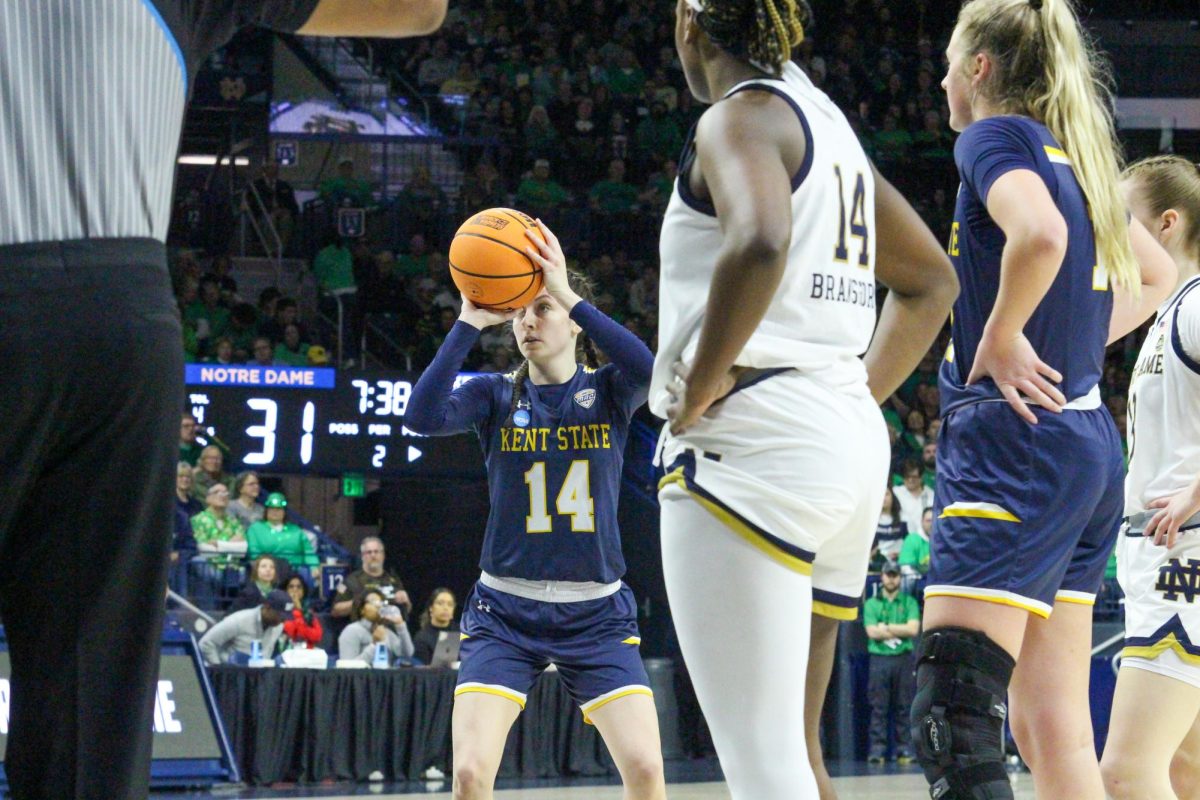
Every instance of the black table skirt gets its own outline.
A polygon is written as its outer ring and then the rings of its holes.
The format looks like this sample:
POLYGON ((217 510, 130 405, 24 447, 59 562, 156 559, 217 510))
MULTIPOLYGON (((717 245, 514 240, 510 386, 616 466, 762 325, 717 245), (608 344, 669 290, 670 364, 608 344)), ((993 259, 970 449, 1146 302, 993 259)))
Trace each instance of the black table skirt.
MULTIPOLYGON (((451 715, 456 672, 440 669, 346 670, 261 669, 221 666, 210 670, 220 712, 245 782, 264 785, 280 781, 316 782, 325 779, 365 781, 377 769, 389 780, 417 780, 430 765, 440 768, 449 778, 451 763, 451 715)), ((615 767, 596 729, 586 724, 555 673, 545 673, 536 684, 509 737, 499 776, 531 778, 615 774, 615 767)))

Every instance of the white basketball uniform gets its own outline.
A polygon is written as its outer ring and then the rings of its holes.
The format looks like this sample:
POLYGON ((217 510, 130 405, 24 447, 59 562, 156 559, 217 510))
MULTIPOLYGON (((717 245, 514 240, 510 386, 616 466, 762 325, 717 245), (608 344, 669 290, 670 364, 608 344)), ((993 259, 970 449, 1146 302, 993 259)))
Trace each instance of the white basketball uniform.
MULTIPOLYGON (((772 92, 787 101, 796 112, 807 138, 806 159, 792 181, 792 232, 785 273, 765 316, 735 362, 756 370, 744 386, 711 408, 696 425, 677 438, 664 429, 659 458, 668 471, 659 489, 663 498, 690 496, 761 552, 794 571, 812 575, 814 612, 842 620, 856 617, 888 469, 888 439, 880 411, 868 392, 862 356, 870 343, 876 321, 874 187, 871 165, 843 113, 790 62, 779 79, 758 79, 735 85, 724 97, 752 88, 772 92)), ((667 391, 674 363, 692 364, 723 238, 713 205, 693 197, 687 182, 694 151, 689 142, 664 219, 660 243, 659 345, 649 396, 650 409, 664 419, 670 400, 667 391)))
MULTIPOLYGON (((1137 517, 1151 500, 1174 494, 1190 485, 1200 473, 1200 275, 1186 282, 1162 305, 1139 354, 1130 387, 1128 413, 1129 466, 1125 494, 1126 517, 1137 517)), ((1126 596, 1126 637, 1122 664, 1155 672, 1200 686, 1200 527, 1194 523, 1183 530, 1175 546, 1168 549, 1124 527, 1118 545, 1118 578, 1126 596)))

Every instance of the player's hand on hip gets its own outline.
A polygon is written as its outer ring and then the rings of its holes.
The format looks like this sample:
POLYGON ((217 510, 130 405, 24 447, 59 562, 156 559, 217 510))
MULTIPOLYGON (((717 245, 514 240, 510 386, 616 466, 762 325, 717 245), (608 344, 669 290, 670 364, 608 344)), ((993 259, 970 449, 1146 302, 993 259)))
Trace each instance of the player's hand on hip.
POLYGON ((510 321, 516 316, 518 310, 512 309, 495 309, 476 306, 466 295, 462 293, 462 309, 459 316, 460 320, 480 330, 510 321))
POLYGON ((681 362, 676 362, 673 366, 674 377, 666 386, 670 401, 666 412, 672 434, 681 434, 696 423, 714 403, 724 398, 734 388, 734 377, 730 372, 723 375, 716 386, 710 390, 689 385, 688 380, 690 369, 681 362))
POLYGON ((1062 392, 1053 384, 1062 382, 1061 374, 1041 360, 1026 337, 1021 333, 1011 336, 995 336, 986 329, 977 349, 967 385, 974 384, 986 377, 990 377, 1014 411, 1030 424, 1037 424, 1037 417, 1027 403, 1027 399, 1052 412, 1060 413, 1067 401, 1062 392))
POLYGON ((1178 540, 1181 526, 1193 516, 1200 511, 1200 487, 1195 481, 1191 486, 1174 494, 1155 499, 1147 504, 1147 509, 1159 509, 1145 526, 1144 537, 1152 538, 1155 545, 1172 548, 1178 540))
POLYGON ((542 269, 543 282, 547 292, 559 302, 569 312, 581 299, 569 286, 565 257, 557 236, 539 219, 536 220, 541 236, 536 235, 532 230, 526 230, 525 234, 530 244, 524 249, 533 263, 542 269))

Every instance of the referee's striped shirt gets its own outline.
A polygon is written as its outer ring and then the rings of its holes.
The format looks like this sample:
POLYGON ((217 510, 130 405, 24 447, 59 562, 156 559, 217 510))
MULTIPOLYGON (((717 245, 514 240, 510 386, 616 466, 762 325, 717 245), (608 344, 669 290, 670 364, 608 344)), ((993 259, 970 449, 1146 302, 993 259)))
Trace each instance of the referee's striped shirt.
POLYGON ((0 0, 0 245, 96 238, 150 238, 165 242, 168 227, 175 162, 189 81, 199 63, 244 25, 259 24, 293 32, 304 25, 319 0, 0 0))

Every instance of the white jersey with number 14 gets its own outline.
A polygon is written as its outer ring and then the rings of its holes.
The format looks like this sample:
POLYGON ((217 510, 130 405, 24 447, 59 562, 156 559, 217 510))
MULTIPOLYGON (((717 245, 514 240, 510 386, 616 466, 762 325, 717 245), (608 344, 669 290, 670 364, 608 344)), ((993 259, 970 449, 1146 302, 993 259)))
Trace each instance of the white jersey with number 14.
MULTIPOLYGON (((761 78, 733 86, 725 96, 748 90, 769 91, 785 99, 796 112, 807 138, 805 161, 793 177, 791 203, 793 224, 785 274, 761 323, 736 360, 736 365, 757 368, 791 367, 814 373, 821 380, 839 385, 865 383, 866 373, 859 356, 868 348, 875 325, 875 268, 874 181, 869 161, 841 110, 796 66, 788 62, 780 78, 761 78)), ((660 242, 659 348, 650 391, 650 410, 663 417, 669 401, 665 390, 674 361, 691 362, 696 349, 723 235, 712 203, 693 197, 688 187, 688 176, 694 157, 693 131, 685 148, 679 175, 665 215, 660 242)))

